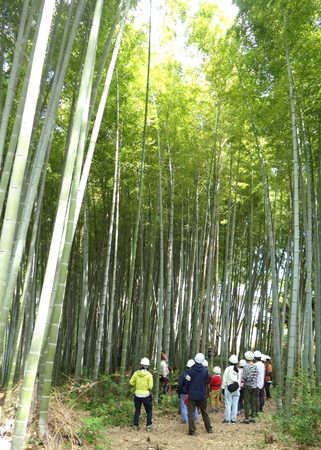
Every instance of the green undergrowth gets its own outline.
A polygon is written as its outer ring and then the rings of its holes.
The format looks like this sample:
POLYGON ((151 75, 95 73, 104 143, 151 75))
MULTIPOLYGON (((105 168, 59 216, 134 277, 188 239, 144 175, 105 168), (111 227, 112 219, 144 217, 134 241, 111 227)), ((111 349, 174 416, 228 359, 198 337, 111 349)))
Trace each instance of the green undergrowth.
POLYGON ((290 435, 297 443, 317 448, 321 448, 321 399, 319 391, 315 388, 307 387, 312 385, 305 379, 299 376, 295 383, 294 390, 295 394, 292 401, 291 414, 285 414, 284 411, 277 411, 274 417, 275 422, 280 426, 282 431, 290 435))
MULTIPOLYGON (((104 434, 109 427, 120 426, 132 426, 134 414, 134 392, 127 380, 123 386, 119 385, 117 377, 112 376, 102 378, 84 393, 80 395, 75 393, 72 399, 76 404, 76 409, 89 411, 90 417, 84 419, 82 428, 77 432, 82 440, 87 442, 93 447, 98 450, 102 449, 108 450, 108 441, 107 444, 104 434)), ((155 419, 159 415, 170 415, 175 414, 179 411, 180 405, 178 396, 175 392, 175 385, 168 393, 159 396, 158 403, 155 403, 155 398, 153 398, 153 415, 155 419)), ((145 412, 143 407, 141 413, 144 418, 145 412)))

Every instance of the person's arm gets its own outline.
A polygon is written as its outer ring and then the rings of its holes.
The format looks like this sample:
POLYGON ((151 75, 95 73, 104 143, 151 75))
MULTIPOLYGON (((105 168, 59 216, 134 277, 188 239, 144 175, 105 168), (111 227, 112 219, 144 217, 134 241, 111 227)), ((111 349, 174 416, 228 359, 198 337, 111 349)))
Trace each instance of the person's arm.
POLYGON ((179 380, 178 387, 176 392, 180 395, 182 390, 185 378, 184 377, 184 373, 183 373, 180 378, 179 380))
POLYGON ((129 383, 131 386, 135 386, 136 380, 136 371, 132 376, 129 382, 129 383))
POLYGON ((148 389, 151 391, 153 387, 153 378, 152 374, 150 374, 148 386, 148 389))
POLYGON ((189 369, 185 377, 185 382, 184 382, 187 392, 189 391, 190 384, 191 378, 191 374, 189 369))
POLYGON ((248 371, 246 366, 243 367, 243 371, 242 376, 244 381, 247 379, 248 375, 248 371))
POLYGON ((222 385, 221 384, 222 389, 225 389, 227 381, 227 369, 229 368, 225 369, 223 376, 222 385))

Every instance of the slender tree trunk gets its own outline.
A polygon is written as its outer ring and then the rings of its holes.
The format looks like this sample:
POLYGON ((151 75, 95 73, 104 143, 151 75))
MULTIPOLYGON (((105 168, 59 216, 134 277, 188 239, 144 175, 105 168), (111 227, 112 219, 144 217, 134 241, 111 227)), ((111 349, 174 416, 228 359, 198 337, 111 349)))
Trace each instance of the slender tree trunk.
POLYGON ((134 227, 133 245, 133 249, 131 257, 128 287, 128 301, 126 310, 124 330, 122 347, 122 351, 120 373, 120 384, 124 383, 126 367, 127 365, 127 352, 129 329, 131 313, 132 297, 133 291, 134 277, 136 258, 137 243, 142 201, 143 184, 145 160, 146 148, 147 126, 149 91, 149 78, 150 70, 151 48, 151 22, 152 0, 150 0, 149 36, 148 56, 147 73, 146 87, 145 110, 143 140, 143 146, 141 158, 141 163, 140 178, 138 198, 137 213, 134 227))
POLYGON ((88 216, 87 203, 85 197, 84 206, 84 234, 83 257, 83 267, 82 286, 82 290, 80 299, 79 303, 78 326, 77 351, 76 364, 75 375, 75 379, 76 383, 79 383, 83 373, 84 351, 86 328, 87 305, 88 301, 88 281, 89 261, 88 263, 89 255, 88 216))
POLYGON ((163 339, 165 351, 169 360, 170 356, 170 337, 171 327, 170 323, 171 317, 172 293, 173 273, 173 253, 174 235, 173 237, 174 229, 174 190, 175 186, 174 179, 174 169, 171 158, 170 149, 168 149, 169 155, 170 186, 170 195, 169 228, 168 244, 167 265, 167 285, 166 289, 165 314, 164 326, 163 339))
POLYGON ((286 43, 286 55, 291 108, 293 147, 294 188, 293 209, 294 233, 294 245, 293 252, 292 275, 291 311, 289 330, 288 335, 287 346, 288 352, 287 363, 285 399, 285 409, 288 415, 290 414, 292 402, 293 382, 295 363, 295 345, 297 329, 298 300, 299 284, 299 255, 300 251, 299 246, 299 185, 298 162, 297 137, 296 118, 293 93, 291 69, 288 45, 286 43))

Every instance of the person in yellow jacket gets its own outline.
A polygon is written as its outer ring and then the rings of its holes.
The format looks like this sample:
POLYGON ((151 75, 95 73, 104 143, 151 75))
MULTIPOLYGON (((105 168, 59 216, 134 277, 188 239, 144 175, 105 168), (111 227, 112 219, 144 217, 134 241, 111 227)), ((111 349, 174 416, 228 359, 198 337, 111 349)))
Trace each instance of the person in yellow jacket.
POLYGON ((134 425, 134 430, 138 431, 139 427, 139 420, 141 409, 143 403, 147 416, 146 431, 152 431, 152 398, 151 391, 153 387, 153 378, 149 370, 150 362, 148 358, 144 357, 140 362, 141 368, 134 373, 129 382, 135 389, 134 404, 135 404, 134 425))

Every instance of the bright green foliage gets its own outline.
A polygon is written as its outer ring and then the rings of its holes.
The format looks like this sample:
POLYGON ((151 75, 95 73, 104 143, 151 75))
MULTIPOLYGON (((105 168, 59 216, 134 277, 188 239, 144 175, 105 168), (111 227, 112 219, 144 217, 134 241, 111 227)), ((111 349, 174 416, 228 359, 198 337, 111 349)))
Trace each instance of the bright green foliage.
POLYGON ((106 426, 102 417, 95 417, 93 418, 87 418, 83 420, 83 427, 77 432, 82 441, 90 444, 95 446, 93 447, 98 450, 109 450, 109 444, 110 442, 108 438, 108 433, 106 430, 106 426))
POLYGON ((320 416, 321 412, 320 397, 317 389, 311 387, 311 380, 302 375, 296 378, 294 385, 295 396, 292 403, 292 409, 290 417, 283 414, 277 414, 275 418, 284 431, 288 433, 294 438, 296 442, 310 446, 319 448, 321 445, 321 429, 320 416))

